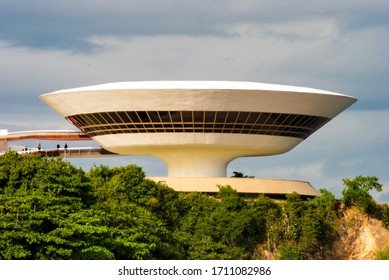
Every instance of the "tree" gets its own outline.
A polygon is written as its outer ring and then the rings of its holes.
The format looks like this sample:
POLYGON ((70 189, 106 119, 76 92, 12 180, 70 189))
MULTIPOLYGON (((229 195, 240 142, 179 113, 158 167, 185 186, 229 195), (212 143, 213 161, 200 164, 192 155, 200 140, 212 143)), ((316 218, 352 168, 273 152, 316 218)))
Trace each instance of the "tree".
POLYGON ((81 240, 76 240, 56 234, 70 216, 89 207, 94 201, 89 183, 83 171, 58 158, 49 159, 36 155, 23 156, 16 153, 8 153, 0 158, 0 246, 0 259, 71 259, 76 251, 88 248, 88 243, 81 240))
POLYGON ((319 255, 320 257, 324 257, 326 251, 332 247, 333 243, 337 236, 337 232, 339 225, 339 219, 338 210, 339 202, 332 193, 325 189, 320 189, 320 196, 315 197, 315 199, 310 203, 312 206, 312 215, 317 219, 316 230, 317 235, 313 238, 317 240, 316 246, 312 248, 315 252, 314 251, 315 255, 319 255))
POLYGON ((111 169, 102 165, 91 169, 88 175, 95 189, 95 194, 99 201, 106 201, 111 198, 115 199, 120 198, 122 200, 134 203, 149 210, 155 215, 164 220, 167 226, 172 227, 177 223, 180 216, 181 207, 179 197, 179 193, 167 186, 145 178, 145 175, 141 167, 134 165, 130 165, 123 167, 116 167, 111 169))
POLYGON ((245 175, 241 172, 235 171, 233 171, 233 176, 230 177, 235 178, 254 178, 254 176, 251 176, 245 175))
POLYGON ((389 246, 386 247, 381 250, 377 252, 376 253, 376 259, 379 260, 389 260, 389 246))
POLYGON ((378 183, 378 178, 375 176, 363 176, 359 175, 352 179, 347 178, 343 179, 343 182, 346 187, 347 190, 354 190, 359 189, 363 191, 368 192, 371 190, 375 189, 376 191, 381 192, 382 190, 382 184, 378 183))
POLYGON ((147 179, 141 167, 134 165, 130 165, 123 167, 118 167, 110 169, 104 166, 93 167, 88 175, 95 189, 97 201, 93 208, 101 211, 100 215, 103 217, 104 225, 108 227, 112 237, 105 242, 107 248, 111 248, 116 259, 158 259, 181 258, 181 251, 177 246, 178 243, 172 233, 176 222, 179 217, 179 208, 176 204, 178 200, 178 193, 168 187, 147 179))
POLYGON ((180 250, 172 233, 178 210, 172 206, 179 196, 171 189, 146 180, 142 168, 132 165, 112 169, 102 166, 92 169, 88 175, 60 158, 48 158, 37 155, 22 156, 16 153, 8 153, 0 158, 0 259, 159 259, 180 258, 180 250), (172 230, 168 230, 166 225, 172 226, 172 230))
MULTIPOLYGON (((389 222, 389 208, 387 204, 377 205, 368 192, 372 190, 380 191, 382 187, 377 178, 359 176, 354 179, 344 179, 343 199, 338 200, 328 190, 320 189, 321 195, 310 201, 305 201, 296 193, 288 195, 286 201, 274 201, 263 195, 249 199, 243 198, 230 186, 221 186, 216 197, 197 192, 179 193, 165 185, 147 179, 141 167, 134 165, 119 167, 96 166, 86 173, 60 158, 48 158, 37 155, 20 155, 11 151, 0 157, 0 259, 229 259, 251 259, 262 257, 261 248, 279 254, 279 259, 306 259, 325 258, 336 236, 341 203, 355 206, 380 219, 388 226, 389 222)), ((387 258, 387 249, 377 252, 377 258, 387 258)))
POLYGON ((280 248, 280 253, 278 259, 281 260, 303 260, 304 258, 304 253, 296 244, 292 243, 290 244, 282 245, 280 248))
POLYGON ((333 241, 336 235, 336 222, 338 219, 336 213, 336 199, 332 194, 325 190, 319 190, 323 194, 312 201, 303 201, 297 193, 287 195, 287 199, 284 203, 284 238, 281 240, 280 249, 281 258, 306 259, 315 259, 318 255, 324 258, 325 250, 331 247, 333 241))
POLYGON ((347 206, 354 205, 358 207, 368 214, 373 214, 376 210, 376 204, 372 197, 369 193, 371 190, 382 191, 382 184, 378 183, 378 178, 374 176, 358 176, 353 179, 346 178, 342 180, 345 187, 342 192, 343 197, 342 198, 343 203, 347 206))
POLYGON ((264 195, 260 194, 257 198, 248 200, 248 204, 250 208, 257 216, 261 218, 261 225, 263 228, 263 236, 261 235, 257 236, 259 242, 265 242, 263 248, 271 251, 275 251, 285 238, 285 234, 284 217, 283 210, 279 203, 278 203, 264 195))

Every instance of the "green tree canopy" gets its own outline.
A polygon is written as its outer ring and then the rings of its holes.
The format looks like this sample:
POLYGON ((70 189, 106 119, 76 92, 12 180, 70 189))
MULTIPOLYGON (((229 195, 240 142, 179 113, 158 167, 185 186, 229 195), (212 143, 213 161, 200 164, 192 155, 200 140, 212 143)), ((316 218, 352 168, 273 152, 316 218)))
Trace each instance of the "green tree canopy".
MULTIPOLYGON (((286 200, 274 201, 262 194, 250 199, 244 198, 231 186, 220 186, 216 196, 196 192, 179 193, 165 185, 147 179, 141 167, 134 165, 110 168, 103 165, 95 166, 86 172, 59 158, 48 158, 37 155, 21 155, 11 151, 0 157, 0 259, 194 259, 251 259, 264 258, 264 249, 281 259, 305 259, 326 258, 326 251, 330 249, 336 237, 342 209, 355 206, 383 221, 389 228, 389 205, 378 205, 368 193, 372 190, 381 191, 382 186, 376 177, 358 176, 353 179, 344 179, 343 197, 339 200, 325 188, 320 190, 321 195, 308 202, 295 193, 288 195, 286 200)), ((377 258, 387 258, 387 249, 377 253, 377 258)))
POLYGON ((343 183, 345 187, 342 192, 343 197, 342 198, 343 203, 348 206, 353 205, 357 206, 366 213, 370 215, 376 216, 380 218, 381 212, 374 200, 369 192, 372 190, 376 190, 378 192, 382 192, 382 184, 378 183, 378 178, 375 176, 363 176, 359 175, 352 179, 347 178, 343 179, 343 183))

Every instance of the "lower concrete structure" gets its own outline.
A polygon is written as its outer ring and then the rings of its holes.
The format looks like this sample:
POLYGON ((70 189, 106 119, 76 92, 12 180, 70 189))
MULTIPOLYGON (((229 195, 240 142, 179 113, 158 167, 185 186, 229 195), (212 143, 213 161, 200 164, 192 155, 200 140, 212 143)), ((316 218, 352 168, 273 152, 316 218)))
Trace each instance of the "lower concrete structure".
POLYGON ((218 186, 230 186, 243 196, 253 196, 262 193, 272 198, 278 198, 283 199, 287 195, 296 192, 301 196, 307 198, 312 198, 319 195, 319 192, 315 190, 310 183, 303 181, 276 179, 238 178, 214 177, 208 178, 204 177, 150 177, 148 178, 158 183, 166 184, 168 186, 179 192, 192 192, 194 191, 211 194, 216 194, 219 190, 218 186))

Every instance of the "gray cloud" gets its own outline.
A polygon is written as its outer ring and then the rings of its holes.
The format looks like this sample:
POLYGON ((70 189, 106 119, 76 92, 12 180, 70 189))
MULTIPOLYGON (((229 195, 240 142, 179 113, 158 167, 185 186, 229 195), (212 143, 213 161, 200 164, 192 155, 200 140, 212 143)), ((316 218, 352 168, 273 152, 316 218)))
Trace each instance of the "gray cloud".
POLYGON ((288 23, 304 20, 319 20, 325 18, 334 18, 345 31, 359 30, 372 26, 387 25, 388 12, 385 1, 325 1, 317 2, 295 1, 291 2, 279 1, 235 1, 231 0, 221 1, 212 0, 204 1, 181 1, 174 0, 168 1, 136 0, 131 1, 115 0, 110 2, 93 0, 81 1, 70 0, 66 1, 24 0, 26 1, 12 1, 2 4, 0 11, 0 38, 11 42, 16 46, 23 46, 47 49, 54 48, 65 49, 73 52, 93 50, 96 46, 87 41, 87 37, 111 35, 127 37, 150 35, 180 35, 184 34, 193 36, 210 35, 226 36, 225 27, 240 23, 288 23))

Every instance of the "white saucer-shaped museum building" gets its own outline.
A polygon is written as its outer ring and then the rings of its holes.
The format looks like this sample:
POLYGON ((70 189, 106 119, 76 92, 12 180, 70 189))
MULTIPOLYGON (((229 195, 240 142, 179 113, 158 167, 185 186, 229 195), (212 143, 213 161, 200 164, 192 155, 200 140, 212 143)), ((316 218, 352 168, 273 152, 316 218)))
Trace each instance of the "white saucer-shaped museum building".
MULTIPOLYGON (((231 160, 245 156, 259 156, 280 154, 289 151, 357 100, 352 97, 332 92, 308 88, 248 82, 210 81, 146 81, 144 82, 124 82, 107 84, 57 91, 39 96, 45 103, 64 117, 108 151, 122 155, 145 155, 157 157, 163 160, 168 166, 168 177, 155 179, 176 184, 175 189, 186 188, 207 191, 206 182, 213 189, 217 189, 214 178, 226 183, 226 167, 231 160), (201 185, 196 188, 196 179, 201 185)), ((251 179, 250 185, 256 180, 251 179)))

